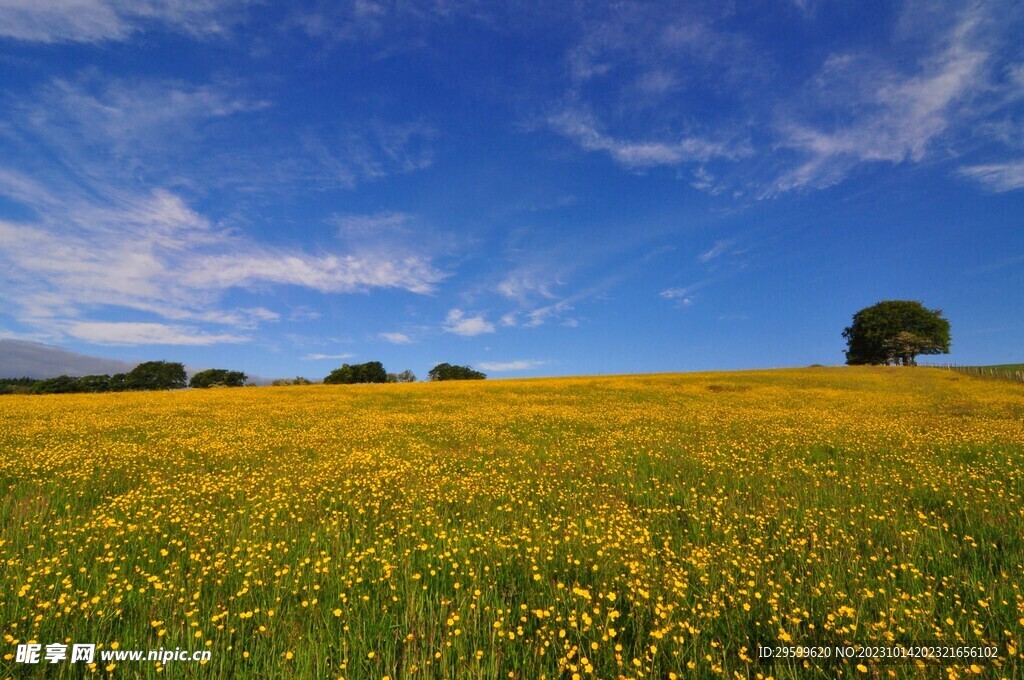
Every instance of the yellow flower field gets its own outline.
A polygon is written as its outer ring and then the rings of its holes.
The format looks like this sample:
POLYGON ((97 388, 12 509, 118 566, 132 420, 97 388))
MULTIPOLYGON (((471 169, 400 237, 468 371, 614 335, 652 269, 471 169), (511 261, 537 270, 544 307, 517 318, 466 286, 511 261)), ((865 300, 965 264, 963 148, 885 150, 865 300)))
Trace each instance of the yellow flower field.
POLYGON ((1024 387, 932 369, 821 368, 754 372, 395 385, 323 386, 0 398, 0 677, 120 677, 385 678, 962 677, 1022 677, 1024 665, 1024 387), (1000 647, 998 657, 915 663, 758 660, 756 647, 820 643, 881 644, 894 642, 1000 647), (207 662, 18 663, 17 645, 80 642, 109 648, 210 650, 207 662))

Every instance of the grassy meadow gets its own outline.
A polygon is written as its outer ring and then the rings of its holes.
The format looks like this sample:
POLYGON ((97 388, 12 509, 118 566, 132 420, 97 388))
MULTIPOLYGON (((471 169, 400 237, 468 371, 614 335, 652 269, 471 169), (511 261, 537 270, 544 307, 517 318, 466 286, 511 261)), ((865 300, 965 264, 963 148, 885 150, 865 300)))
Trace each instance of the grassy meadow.
POLYGON ((0 398, 0 677, 436 678, 943 677, 1022 677, 1024 668, 1024 386, 936 369, 814 368, 752 372, 392 385, 286 387, 0 398), (882 643, 892 640, 1001 645, 999 658, 934 664, 758 662, 755 644, 796 644, 806 641, 882 643), (27 642, 102 643, 106 649, 210 649, 208 663, 17 664, 15 646, 27 642))

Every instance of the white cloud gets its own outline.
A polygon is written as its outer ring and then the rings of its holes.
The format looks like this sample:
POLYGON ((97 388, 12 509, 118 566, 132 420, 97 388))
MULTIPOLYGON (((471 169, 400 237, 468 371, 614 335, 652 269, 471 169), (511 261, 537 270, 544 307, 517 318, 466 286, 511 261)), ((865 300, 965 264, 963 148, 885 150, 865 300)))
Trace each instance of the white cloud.
POLYGON ((983 184, 992 191, 1001 192, 1024 188, 1024 160, 1011 161, 1011 162, 970 166, 964 167, 959 170, 960 174, 975 180, 983 184))
MULTIPOLYGON (((280 318, 278 313, 260 306, 225 310, 219 303, 225 292, 234 288, 256 289, 270 285, 295 285, 327 293, 344 293, 391 287, 426 294, 444 277, 426 258, 411 255, 388 260, 387 255, 317 253, 261 245, 239 234, 218 229, 176 195, 163 189, 140 195, 108 188, 98 197, 69 183, 51 191, 17 173, 0 170, 0 193, 33 209, 37 216, 31 223, 0 222, 0 293, 25 325, 51 329, 58 320, 84 321, 82 317, 105 305, 153 314, 169 321, 188 321, 221 324, 243 331, 280 318)), ((168 337, 181 326, 124 327, 135 332, 123 335, 149 344, 159 332, 168 337)), ((242 335, 215 333, 192 335, 205 344, 216 341, 237 342, 242 335)), ((105 340, 102 327, 78 327, 79 337, 105 340)))
POLYGON ((354 354, 349 353, 331 354, 314 353, 303 356, 303 359, 308 360, 337 360, 353 358, 354 354))
POLYGON ((459 309, 452 309, 448 314, 442 328, 446 332, 468 337, 495 332, 495 328, 493 324, 486 321, 482 315, 472 316, 466 316, 464 312, 459 309))
POLYGON ((250 338, 234 334, 220 333, 207 333, 193 327, 158 323, 126 322, 72 322, 64 330, 69 336, 95 344, 108 345, 146 345, 153 344, 198 346, 227 343, 237 343, 248 342, 250 338))
POLYGON ((214 0, 177 0, 170 2, 159 0, 50 0, 35 3, 31 0, 4 0, 0 5, 0 36, 31 42, 96 42, 125 40, 151 23, 158 23, 170 29, 197 35, 222 33, 234 19, 232 12, 239 7, 239 3, 214 0))
POLYGON ((382 340, 396 345, 411 344, 414 342, 408 335, 400 332, 382 332, 377 335, 382 340))
POLYGON ((661 291, 658 296, 666 299, 675 301, 676 306, 684 307, 688 307, 692 305, 694 300, 691 290, 686 288, 669 288, 661 291))
POLYGON ((477 367, 481 369, 496 372, 519 371, 528 370, 542 366, 550 362, 540 360, 515 360, 517 361, 499 362, 481 362, 477 363, 477 367))
MULTIPOLYGON (((168 80, 107 79, 91 69, 71 79, 54 79, 11 107, 12 117, 2 128, 4 147, 14 151, 0 160, 0 195, 31 211, 31 220, 0 222, 0 298, 8 302, 22 324, 50 332, 53 320, 82 321, 100 307, 115 306, 155 315, 162 321, 215 324, 245 331, 280 319, 280 313, 263 307, 225 308, 220 301, 230 289, 264 290, 276 286, 296 286, 325 293, 349 293, 388 288, 428 294, 445 275, 430 263, 434 245, 413 239, 400 223, 413 218, 400 213, 380 213, 361 220, 349 215, 340 225, 348 227, 345 243, 313 252, 297 247, 261 244, 230 224, 249 225, 244 212, 215 223, 188 204, 177 189, 157 188, 141 194, 127 187, 163 185, 195 188, 198 196, 222 182, 246 185, 282 180, 281 167, 272 163, 253 171, 253 179, 223 179, 237 162, 232 155, 209 155, 204 145, 211 121, 265 110, 268 104, 237 93, 240 87, 222 83, 198 85, 168 80), (352 239, 352 232, 377 226, 378 234, 352 239)), ((357 131, 346 136, 341 145, 359 178, 423 166, 430 154, 418 141, 431 131, 420 124, 394 126, 372 121, 366 147, 357 148, 357 131)), ((326 172, 324 165, 308 157, 303 160, 314 176, 326 172)), ((139 14, 149 11, 144 0, 134 6, 139 14)), ((294 313, 308 321, 316 311, 294 313)), ((319 185, 307 169, 298 173, 319 185)))
POLYGON ((569 138, 585 150, 606 152, 617 162, 630 169, 646 168, 662 165, 675 165, 693 161, 705 161, 715 158, 725 158, 734 159, 751 154, 748 145, 711 141, 697 137, 683 137, 675 140, 629 141, 615 138, 601 132, 593 116, 573 110, 565 110, 549 118, 549 123, 554 130, 569 138))
POLYGON ((425 259, 414 257, 392 260, 374 256, 336 255, 312 255, 298 251, 255 246, 244 252, 205 255, 187 265, 180 277, 185 284, 200 289, 225 289, 235 287, 250 287, 263 283, 295 285, 329 293, 348 293, 367 290, 371 288, 398 288, 417 293, 429 293, 444 276, 425 259))

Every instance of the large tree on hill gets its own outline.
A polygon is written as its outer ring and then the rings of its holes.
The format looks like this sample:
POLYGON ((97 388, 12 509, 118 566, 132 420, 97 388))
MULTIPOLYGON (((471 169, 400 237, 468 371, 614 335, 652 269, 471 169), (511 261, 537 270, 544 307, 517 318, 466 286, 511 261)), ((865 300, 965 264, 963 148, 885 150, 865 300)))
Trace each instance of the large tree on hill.
POLYGON ((852 324, 843 331, 843 337, 847 340, 846 363, 850 365, 866 364, 903 365, 916 365, 916 355, 948 353, 950 345, 950 326, 940 310, 929 310, 918 301, 888 300, 863 309, 854 314, 852 324))
POLYGON ((382 383, 387 382, 387 374, 381 362, 374 361, 355 365, 344 364, 330 373, 323 381, 326 384, 382 383))
MULTIPOLYGON (((124 376, 124 386, 130 390, 157 390, 178 389, 186 387, 187 375, 183 364, 175 362, 157 361, 152 361, 139 364, 124 376)), ((111 382, 114 383, 117 376, 113 377, 111 382)))
POLYGON ((452 365, 447 363, 442 363, 437 365, 429 371, 428 376, 430 381, 463 380, 468 380, 485 379, 486 375, 467 366, 452 365))

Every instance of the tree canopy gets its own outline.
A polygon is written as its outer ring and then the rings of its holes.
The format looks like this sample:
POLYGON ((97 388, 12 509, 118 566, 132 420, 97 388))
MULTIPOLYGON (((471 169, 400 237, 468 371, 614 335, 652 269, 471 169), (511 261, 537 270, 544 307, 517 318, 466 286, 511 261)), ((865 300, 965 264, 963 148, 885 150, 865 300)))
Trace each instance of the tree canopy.
POLYGON ((133 390, 163 390, 184 388, 186 383, 186 374, 183 364, 161 361, 154 361, 140 364, 127 374, 71 376, 65 375, 44 379, 25 378, 11 379, 0 379, 0 394, 21 393, 43 394, 115 392, 133 390))
POLYGON ((322 381, 326 384, 387 383, 387 374, 381 362, 373 361, 360 364, 350 365, 346 363, 332 372, 322 381))
POLYGON ((843 331, 843 337, 847 340, 846 363, 850 365, 866 364, 903 365, 916 365, 916 355, 948 353, 950 345, 950 325, 939 309, 929 310, 919 301, 887 300, 863 309, 854 314, 852 324, 843 331))
POLYGON ((429 371, 428 376, 431 381, 460 380, 470 380, 485 379, 486 375, 467 366, 452 365, 447 363, 442 363, 437 365, 429 371))
POLYGON ((208 369, 197 373, 193 375, 189 382, 189 386, 193 388, 208 388, 216 386, 235 387, 240 387, 244 386, 248 376, 245 373, 237 371, 230 371, 226 369, 208 369))
POLYGON ((125 386, 131 390, 155 390, 180 389, 186 387, 187 375, 183 363, 160 361, 142 362, 125 375, 125 386))

